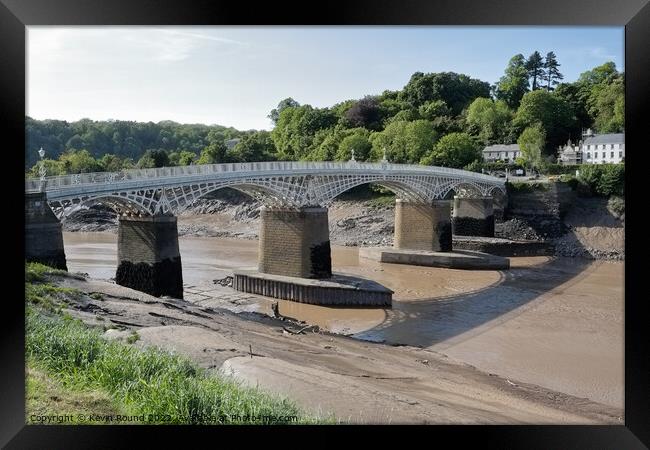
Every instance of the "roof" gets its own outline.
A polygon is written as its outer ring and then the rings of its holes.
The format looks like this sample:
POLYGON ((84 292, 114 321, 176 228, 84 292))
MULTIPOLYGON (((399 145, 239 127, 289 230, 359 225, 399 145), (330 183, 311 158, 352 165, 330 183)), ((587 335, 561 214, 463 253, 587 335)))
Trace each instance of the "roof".
POLYGON ((230 149, 232 148, 239 143, 241 139, 239 138, 234 138, 225 141, 225 144, 228 149, 230 149))
POLYGON ((518 144, 496 144, 494 145, 486 146, 483 151, 484 152, 491 152, 512 151, 520 151, 518 144))
POLYGON ((611 133, 609 134, 599 134, 591 136, 584 138, 583 143, 584 145, 597 144, 624 144, 624 133, 611 133))

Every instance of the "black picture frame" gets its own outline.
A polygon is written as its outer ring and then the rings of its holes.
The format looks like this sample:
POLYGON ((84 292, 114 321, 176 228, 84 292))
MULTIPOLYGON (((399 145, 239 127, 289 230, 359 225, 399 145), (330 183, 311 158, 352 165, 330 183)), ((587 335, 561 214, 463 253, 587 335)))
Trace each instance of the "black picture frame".
MULTIPOLYGON (((2 295, 5 308, 5 325, 1 328, 2 367, 0 445, 10 448, 107 448, 134 446, 132 438, 146 438, 150 446, 171 441, 180 432, 192 432, 217 444, 225 430, 249 436, 252 427, 98 426, 25 426, 24 315, 22 268, 24 221, 20 220, 23 164, 22 152, 25 136, 25 27, 32 25, 542 25, 604 25, 625 26, 626 120, 626 192, 625 337, 625 426, 480 426, 384 427, 365 427, 371 436, 381 439, 396 430, 424 434, 404 442, 443 443, 447 437, 457 446, 471 439, 481 446, 499 448, 601 448, 623 449, 646 448, 650 442, 649 394, 650 352, 644 291, 643 222, 643 185, 634 187, 631 180, 642 180, 647 148, 646 108, 650 100, 650 5, 647 0, 581 0, 570 2, 562 0, 491 0, 482 2, 466 0, 413 0, 400 2, 385 0, 329 1, 317 5, 268 2, 257 4, 202 0, 0 0, 0 116, 4 139, 9 138, 13 146, 5 148, 5 156, 12 155, 12 161, 4 164, 5 174, 4 205, 5 239, 14 247, 3 246, 7 269, 4 282, 14 293, 2 295)), ((355 427, 333 427, 326 430, 328 442, 335 444, 355 427)), ((310 441, 318 430, 313 427, 282 428, 280 437, 308 431, 310 441)), ((280 428, 254 428, 260 434, 276 434, 280 428)), ((303 442, 304 435, 295 439, 303 442)))

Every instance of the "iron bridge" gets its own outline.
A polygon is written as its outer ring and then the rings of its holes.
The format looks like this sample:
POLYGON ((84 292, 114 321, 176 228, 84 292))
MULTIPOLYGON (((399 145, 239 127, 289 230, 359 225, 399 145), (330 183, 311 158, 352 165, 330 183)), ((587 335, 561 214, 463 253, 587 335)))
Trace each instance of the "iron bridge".
POLYGON ((164 168, 123 170, 119 172, 103 172, 49 177, 25 180, 26 192, 46 191, 48 204, 61 220, 81 209, 97 204, 107 205, 121 214, 138 215, 178 214, 208 193, 226 187, 236 189, 253 197, 267 206, 297 208, 328 205, 339 195, 356 186, 371 183, 383 186, 392 191, 399 197, 408 201, 429 203, 435 200, 447 198, 452 192, 472 196, 491 196, 495 190, 505 193, 505 181, 499 178, 462 170, 432 166, 383 163, 351 162, 265 162, 195 165, 164 168))

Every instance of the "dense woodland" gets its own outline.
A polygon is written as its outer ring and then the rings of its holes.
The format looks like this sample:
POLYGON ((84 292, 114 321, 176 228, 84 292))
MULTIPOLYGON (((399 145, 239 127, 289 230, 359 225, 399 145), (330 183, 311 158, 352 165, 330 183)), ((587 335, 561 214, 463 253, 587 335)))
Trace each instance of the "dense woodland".
POLYGON ((519 143, 524 157, 517 163, 540 169, 555 159, 556 148, 570 139, 577 143, 584 128, 591 128, 600 133, 622 132, 624 124, 624 76, 611 61, 583 73, 576 82, 564 83, 556 55, 551 51, 544 57, 537 51, 526 58, 521 53, 511 58, 501 78, 495 85, 458 73, 414 73, 403 89, 344 101, 327 108, 316 108, 289 98, 283 100, 268 115, 275 125, 272 131, 242 131, 217 125, 181 124, 169 121, 160 122, 96 121, 85 119, 75 122, 26 119, 25 169, 31 177, 37 173, 38 148, 43 147, 47 154, 45 162, 49 175, 195 164, 276 160, 349 160, 353 150, 357 161, 379 161, 385 152, 390 161, 398 163, 414 163, 481 170, 481 150, 486 145, 497 143, 519 143), (242 139, 229 150, 225 142, 234 138, 242 139))

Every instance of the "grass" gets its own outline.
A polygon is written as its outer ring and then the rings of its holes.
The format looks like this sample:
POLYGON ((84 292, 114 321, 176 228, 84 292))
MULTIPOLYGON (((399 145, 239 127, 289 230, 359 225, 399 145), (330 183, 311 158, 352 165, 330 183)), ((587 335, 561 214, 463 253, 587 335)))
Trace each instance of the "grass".
MULTIPOLYGON (((79 291, 58 287, 45 282, 50 271, 41 267, 27 265, 26 288, 26 352, 29 363, 28 374, 28 415, 51 411, 57 415, 70 411, 79 414, 96 405, 99 411, 114 411, 144 417, 147 423, 183 424, 215 424, 219 423, 246 424, 315 423, 323 420, 305 415, 290 401, 241 384, 228 377, 218 376, 199 367, 187 358, 154 348, 139 349, 131 345, 140 338, 134 332, 125 343, 103 339, 100 329, 90 328, 81 321, 61 312, 67 295, 80 295, 79 291), (52 397, 67 400, 56 402, 52 397)), ((332 419, 323 419, 329 423, 332 419)))
POLYGON ((71 388, 54 379, 44 370, 38 367, 36 363, 30 361, 27 366, 26 387, 27 394, 26 403, 26 424, 83 424, 89 421, 81 419, 92 415, 111 416, 126 415, 126 411, 105 390, 97 389, 88 390, 71 388))

